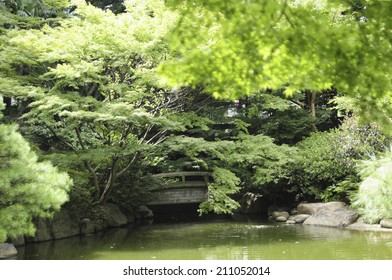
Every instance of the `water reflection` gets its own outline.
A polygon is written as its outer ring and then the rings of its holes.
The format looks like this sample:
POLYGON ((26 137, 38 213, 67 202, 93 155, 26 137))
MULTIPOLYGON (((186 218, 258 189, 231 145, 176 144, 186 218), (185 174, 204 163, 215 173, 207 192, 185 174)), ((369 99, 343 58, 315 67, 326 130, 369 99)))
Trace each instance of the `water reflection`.
POLYGON ((217 220, 211 221, 182 222, 132 226, 112 230, 92 236, 77 237, 54 241, 32 244, 18 248, 19 254, 18 259, 161 259, 172 260, 176 259, 237 260, 276 259, 392 259, 392 244, 392 237, 391 233, 353 231, 331 228, 276 224, 257 221, 240 222, 231 220, 217 220))
POLYGON ((340 239, 344 239, 351 238, 353 233, 352 231, 344 230, 346 229, 332 228, 327 227, 309 226, 302 226, 304 227, 300 229, 306 237, 310 238, 314 240, 321 239, 319 240, 335 241, 340 239))

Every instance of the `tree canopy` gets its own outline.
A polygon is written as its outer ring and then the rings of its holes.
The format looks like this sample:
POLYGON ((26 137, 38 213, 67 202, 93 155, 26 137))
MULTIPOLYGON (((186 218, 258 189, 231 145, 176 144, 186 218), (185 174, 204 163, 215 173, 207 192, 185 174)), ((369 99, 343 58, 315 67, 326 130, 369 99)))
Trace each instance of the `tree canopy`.
POLYGON ((171 60, 162 65, 161 72, 171 84, 201 85, 211 94, 218 98, 238 99, 264 89, 284 89, 288 97, 302 89, 317 92, 333 87, 356 99, 363 116, 390 123, 388 116, 391 112, 390 102, 392 93, 391 82, 392 41, 390 12, 392 8, 392 1, 323 1, 269 1, 265 0, 249 1, 180 1, 172 0, 167 2, 181 15, 171 36, 173 48, 177 51, 177 59, 171 60))
MULTIPOLYGON (((0 93, 6 103, 1 128, 2 152, 7 160, 1 163, 6 168, 11 168, 10 161, 20 162, 14 176, 2 171, 6 184, 15 186, 15 193, 26 193, 26 214, 19 222, 30 221, 31 216, 44 215, 59 207, 66 199, 65 191, 69 189, 70 205, 84 215, 92 214, 83 207, 90 209, 108 201, 117 203, 125 208, 143 203, 138 194, 146 194, 153 173, 190 170, 211 172, 213 179, 209 183, 210 199, 200 205, 200 212, 232 213, 238 206, 235 195, 250 191, 267 196, 271 201, 348 199, 358 190, 360 177, 354 163, 371 154, 381 153, 390 139, 379 130, 390 127, 391 103, 391 1, 358 1, 328 0, 268 1, 216 1, 140 0, 118 1, 8 0, 0 2, 0 93), (358 123, 358 114, 365 119, 381 121, 382 126, 371 123, 364 126, 358 123), (47 201, 36 201, 46 187, 52 192, 47 201), (48 171, 45 185, 36 171, 42 169, 48 171), (30 142, 36 153, 31 151, 26 141, 30 142), (70 179, 64 171, 73 179, 74 185, 70 188, 70 179)), ((28 228, 0 232, 0 241, 8 236, 31 231, 31 224, 27 223, 28 228)), ((0 200, 0 211, 6 211, 14 202, 0 200)), ((7 217, 12 220, 12 213, 4 212, 7 217)))

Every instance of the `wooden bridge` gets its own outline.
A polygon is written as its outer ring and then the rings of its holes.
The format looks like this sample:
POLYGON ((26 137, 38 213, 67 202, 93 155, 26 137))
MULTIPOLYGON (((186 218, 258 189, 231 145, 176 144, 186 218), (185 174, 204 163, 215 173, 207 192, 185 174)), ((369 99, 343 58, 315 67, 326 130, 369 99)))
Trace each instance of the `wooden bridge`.
POLYGON ((153 193, 154 199, 149 202, 148 205, 168 205, 177 204, 200 203, 207 200, 209 195, 208 188, 208 183, 211 176, 211 172, 194 172, 191 171, 187 172, 183 172, 163 173, 154 175, 153 177, 162 179, 163 183, 161 185, 151 188, 151 192, 153 193))

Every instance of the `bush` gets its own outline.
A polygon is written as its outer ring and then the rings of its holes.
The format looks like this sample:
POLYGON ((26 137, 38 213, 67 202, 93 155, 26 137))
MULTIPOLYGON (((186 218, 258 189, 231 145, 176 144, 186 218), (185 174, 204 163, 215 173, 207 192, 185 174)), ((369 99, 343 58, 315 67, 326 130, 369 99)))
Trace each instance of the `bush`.
POLYGON ((292 165, 291 180, 291 186, 290 191, 297 193, 297 199, 308 200, 329 200, 326 196, 327 188, 340 182, 348 175, 353 173, 353 171, 337 153, 337 133, 334 131, 330 132, 326 132, 314 133, 308 138, 300 142, 297 146, 299 150, 296 162, 292 165))
POLYGON ((314 133, 309 137, 297 144, 299 151, 297 159, 291 168, 291 186, 290 191, 297 193, 297 199, 306 200, 320 200, 324 201, 341 200, 348 202, 351 200, 351 196, 356 193, 360 182, 360 177, 358 176, 357 161, 362 160, 385 149, 385 145, 388 140, 376 125, 372 124, 360 125, 356 118, 347 118, 340 128, 327 132, 320 132, 314 133))

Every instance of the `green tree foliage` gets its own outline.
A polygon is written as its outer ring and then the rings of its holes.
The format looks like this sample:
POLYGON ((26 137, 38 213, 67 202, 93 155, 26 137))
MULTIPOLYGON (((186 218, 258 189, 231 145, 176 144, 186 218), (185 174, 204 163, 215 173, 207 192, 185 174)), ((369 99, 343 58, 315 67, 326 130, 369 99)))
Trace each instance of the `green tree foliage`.
POLYGON ((283 143, 293 145, 309 135, 313 131, 323 131, 339 126, 337 111, 331 103, 332 97, 336 95, 336 91, 324 91, 320 93, 316 100, 312 99, 313 94, 308 91, 298 93, 287 99, 282 90, 274 91, 268 90, 240 100, 243 104, 242 113, 236 116, 248 124, 248 132, 251 134, 264 134, 274 138, 276 143, 283 144, 283 143))
POLYGON ((390 111, 390 79, 391 53, 389 1, 364 1, 364 5, 355 5, 349 1, 265 1, 179 1, 175 0, 95 1, 74 0, 70 2, 59 0, 5 0, 0 2, 0 76, 0 93, 6 97, 8 121, 19 122, 22 134, 42 152, 42 157, 70 175, 76 184, 69 193, 74 205, 87 209, 92 202, 101 203, 110 199, 122 206, 146 196, 142 186, 148 185, 150 173, 184 170, 200 170, 212 172, 214 180, 210 181, 211 200, 202 204, 200 212, 229 213, 239 205, 232 199, 235 193, 250 190, 278 199, 285 191, 292 191, 302 197, 327 200, 339 196, 344 198, 357 184, 355 161, 383 149, 385 136, 372 126, 361 126, 347 119, 340 130, 310 134, 336 127, 339 121, 329 101, 335 96, 349 95, 363 117, 371 111, 374 119, 386 118, 390 111), (158 65, 164 80, 156 74, 158 65))
POLYGON ((239 185, 240 179, 236 175, 227 169, 215 167, 213 173, 213 182, 208 183, 209 193, 209 199, 206 201, 201 203, 199 213, 204 214, 210 212, 221 214, 230 214, 241 205, 228 196, 237 193, 240 189, 239 185))
POLYGON ((356 173, 352 165, 346 166, 345 158, 340 157, 338 153, 337 140, 337 136, 335 132, 320 132, 318 133, 314 133, 309 137, 298 143, 299 154, 295 164, 292 166, 291 183, 293 187, 293 191, 298 194, 300 200, 328 200, 328 198, 324 196, 328 187, 338 183, 350 174, 356 173))
POLYGON ((212 211, 218 213, 231 213, 231 211, 239 206, 230 195, 237 193, 240 189, 240 178, 230 170, 228 162, 231 153, 236 145, 231 141, 221 141, 217 140, 213 141, 207 141, 203 138, 199 138, 182 136, 175 136, 168 139, 162 148, 159 167, 163 171, 210 171, 213 173, 213 181, 209 182, 210 197, 208 201, 200 204, 200 213, 204 214, 212 211))
POLYGON ((1 90, 6 96, 16 98, 20 103, 28 106, 22 118, 31 127, 24 130, 34 139, 41 139, 39 144, 42 149, 48 140, 54 145, 46 149, 61 166, 83 166, 84 172, 89 174, 93 187, 92 191, 95 202, 103 202, 108 199, 119 178, 125 175, 142 154, 165 139, 167 131, 181 130, 184 126, 169 118, 170 109, 178 99, 175 93, 161 87, 153 69, 168 54, 163 38, 172 23, 172 13, 164 9, 163 1, 152 1, 130 1, 126 4, 128 12, 116 15, 109 10, 104 11, 87 4, 83 1, 72 1, 77 7, 72 17, 62 21, 59 26, 45 26, 39 30, 10 30, 7 35, 6 47, 1 54, 1 68, 5 70, 0 78, 5 83, 1 90))
POLYGON ((201 170, 213 172, 213 180, 209 182, 210 192, 210 200, 200 205, 200 212, 205 213, 212 211, 219 213, 230 213, 239 206, 233 199, 233 194, 251 190, 277 199, 281 192, 282 187, 288 180, 289 171, 288 167, 293 161, 296 150, 284 145, 280 146, 273 143, 273 139, 263 135, 250 135, 241 132, 230 139, 209 141, 202 138, 179 136, 171 137, 166 141, 161 155, 159 167, 165 172, 201 170))
POLYGON ((173 0, 167 2, 180 12, 180 18, 172 36, 172 45, 178 52, 178 58, 163 64, 161 71, 170 84, 200 85, 216 97, 227 99, 237 99, 264 89, 284 89, 288 96, 301 90, 307 90, 316 93, 334 86, 337 90, 357 98, 362 115, 374 119, 380 119, 389 124, 390 120, 386 117, 391 113, 391 72, 392 50, 391 37, 392 22, 390 16, 392 1, 382 1, 364 0, 362 6, 357 6, 357 1, 327 0, 311 1, 270 1, 266 0, 250 1, 181 1, 173 0))
MULTIPOLYGON (((0 229, 0 243, 5 241, 9 237, 13 237, 25 234, 31 235, 36 231, 32 222, 32 217, 49 217, 54 211, 59 210, 60 206, 68 199, 67 192, 72 185, 72 181, 66 173, 61 173, 48 162, 39 162, 37 156, 30 148, 28 144, 17 130, 17 125, 12 125, 0 124, 0 229)), ((3 106, 2 97, 0 100, 0 110, 3 106)))

